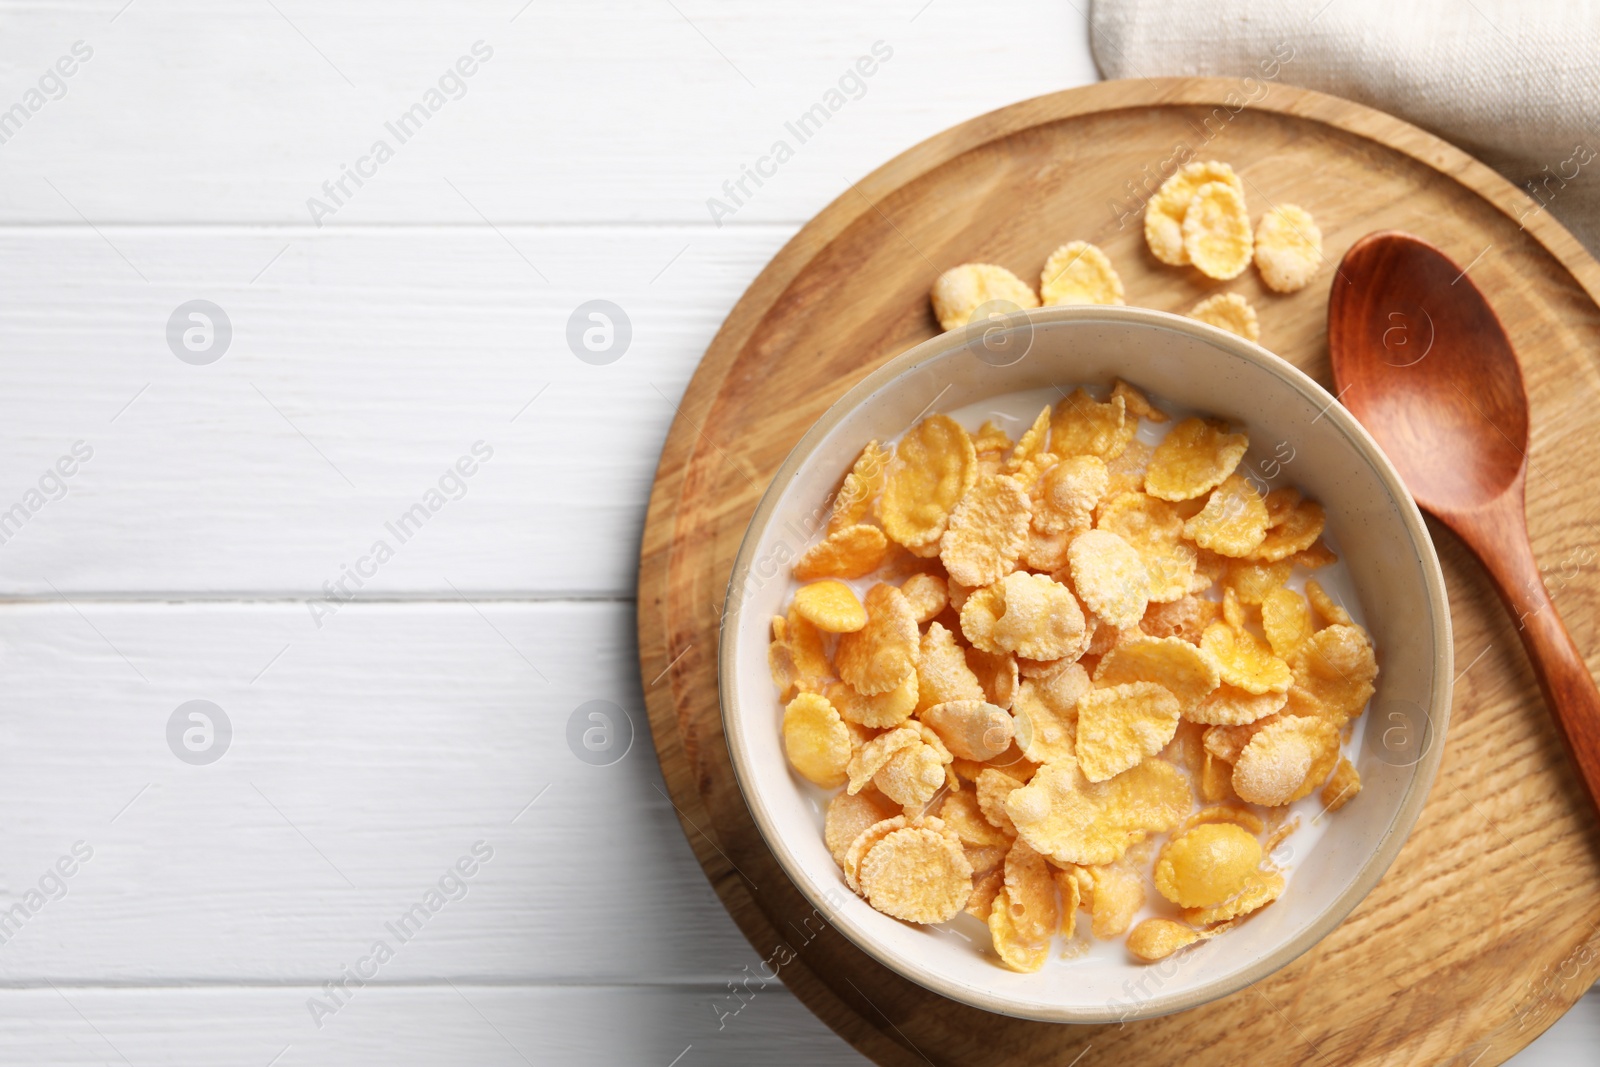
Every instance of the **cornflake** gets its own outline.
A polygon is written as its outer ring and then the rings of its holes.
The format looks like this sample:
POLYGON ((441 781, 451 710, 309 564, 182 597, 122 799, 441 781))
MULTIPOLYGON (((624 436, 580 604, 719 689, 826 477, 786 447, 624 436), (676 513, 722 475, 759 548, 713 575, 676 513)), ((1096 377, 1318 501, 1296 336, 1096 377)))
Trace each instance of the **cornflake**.
POLYGON ((942 329, 947 331, 967 326, 974 311, 991 302, 998 302, 1020 309, 1039 307, 1039 299, 1028 286, 1009 270, 992 264, 963 264, 946 271, 935 281, 931 294, 934 313, 942 329))

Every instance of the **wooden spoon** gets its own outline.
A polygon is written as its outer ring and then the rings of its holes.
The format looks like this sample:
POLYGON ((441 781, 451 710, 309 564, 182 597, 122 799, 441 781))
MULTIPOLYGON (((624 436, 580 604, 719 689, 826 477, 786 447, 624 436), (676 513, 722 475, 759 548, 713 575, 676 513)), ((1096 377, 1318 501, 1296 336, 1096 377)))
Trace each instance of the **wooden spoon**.
POLYGON ((1600 807, 1600 692, 1552 603, 1531 548, 1524 509, 1529 415, 1521 368, 1497 315, 1465 272, 1435 247, 1407 233, 1381 232, 1366 236, 1347 251, 1334 281, 1328 310, 1328 332, 1333 376, 1339 398, 1384 448, 1419 505, 1455 532, 1482 562, 1514 618, 1546 699, 1592 800, 1600 807))

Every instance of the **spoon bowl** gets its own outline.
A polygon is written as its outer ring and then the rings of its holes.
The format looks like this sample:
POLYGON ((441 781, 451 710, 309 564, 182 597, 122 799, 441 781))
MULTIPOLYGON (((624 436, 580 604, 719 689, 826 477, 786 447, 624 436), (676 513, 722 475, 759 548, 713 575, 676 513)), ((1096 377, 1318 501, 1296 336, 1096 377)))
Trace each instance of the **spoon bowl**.
POLYGON ((1337 396, 1384 448, 1419 505, 1454 531, 1485 566, 1516 623, 1546 699, 1592 801, 1600 806, 1600 692, 1550 599, 1529 540, 1524 505, 1530 415, 1520 365, 1498 316, 1464 269, 1432 245, 1410 234, 1388 231, 1365 236, 1347 251, 1333 284, 1328 315, 1330 355, 1337 396))

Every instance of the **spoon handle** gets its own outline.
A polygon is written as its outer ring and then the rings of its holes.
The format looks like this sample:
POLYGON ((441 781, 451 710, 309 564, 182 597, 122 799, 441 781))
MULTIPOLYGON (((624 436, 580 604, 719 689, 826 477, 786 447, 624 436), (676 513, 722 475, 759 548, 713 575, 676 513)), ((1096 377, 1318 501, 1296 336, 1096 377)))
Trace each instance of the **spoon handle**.
POLYGON ((1451 523, 1484 565, 1513 618, 1551 712, 1592 801, 1600 808, 1600 690, 1555 608, 1533 554, 1523 518, 1520 492, 1501 499, 1506 506, 1491 508, 1465 523, 1455 516, 1451 523))

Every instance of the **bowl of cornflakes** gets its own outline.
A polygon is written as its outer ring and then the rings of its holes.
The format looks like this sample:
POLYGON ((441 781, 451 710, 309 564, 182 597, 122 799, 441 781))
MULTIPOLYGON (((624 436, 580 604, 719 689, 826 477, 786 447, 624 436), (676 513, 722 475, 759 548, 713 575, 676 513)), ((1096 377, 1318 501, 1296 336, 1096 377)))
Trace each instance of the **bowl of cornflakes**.
POLYGON ((1422 808, 1440 759, 1449 714, 1452 643, 1442 574, 1423 520, 1392 466, 1358 423, 1314 380, 1249 340, 1202 322, 1135 307, 1078 305, 980 316, 886 363, 846 394, 807 433, 780 468, 753 517, 730 579, 718 664, 723 726, 740 787, 764 840, 824 923, 896 972, 951 999, 1010 1016, 1069 1023, 1124 1021, 1188 1009, 1244 988, 1304 953, 1345 919, 1390 866, 1422 808))

